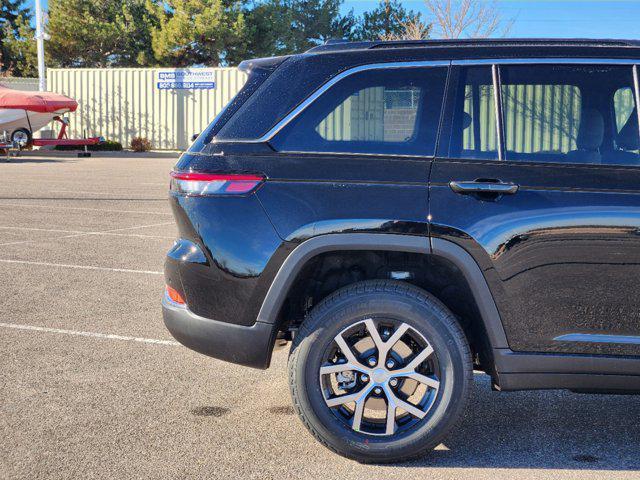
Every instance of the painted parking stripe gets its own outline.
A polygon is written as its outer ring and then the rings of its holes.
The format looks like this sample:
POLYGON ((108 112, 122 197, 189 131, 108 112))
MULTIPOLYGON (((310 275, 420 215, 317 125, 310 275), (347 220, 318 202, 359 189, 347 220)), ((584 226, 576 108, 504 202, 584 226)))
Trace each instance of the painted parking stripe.
POLYGON ((153 224, 147 225, 140 225, 136 226, 105 230, 104 231, 86 232, 75 234, 67 235, 61 238, 71 238, 84 236, 91 235, 95 235, 106 234, 131 230, 147 228, 162 226, 174 225, 174 222, 164 222, 162 223, 153 224))
POLYGON ((157 275, 163 275, 163 271, 138 270, 132 269, 114 268, 97 266, 64 264, 45 262, 26 261, 22 260, 4 259, 0 259, 0 263, 19 264, 39 266, 56 267, 64 268, 81 269, 89 270, 108 271, 129 273, 133 273, 157 275))
MULTIPOLYGON (((170 216, 173 214, 169 212, 156 212, 146 211, 130 210, 110 209, 106 209, 83 207, 54 206, 46 205, 29 204, 9 203, 0 203, 0 207, 6 206, 24 208, 38 208, 58 210, 67 210, 90 211, 113 213, 129 213, 134 214, 157 215, 166 215, 170 216)), ((101 199, 96 199, 94 200, 98 201, 101 199)), ((105 199, 109 201, 113 199, 105 199)))
POLYGON ((50 193, 68 193, 90 195, 105 196, 107 200, 112 200, 111 196, 112 197, 121 197, 126 194, 127 199, 145 199, 151 201, 162 201, 167 200, 167 197, 162 197, 148 198, 147 199, 148 195, 131 195, 128 191, 121 193, 94 191, 70 190, 50 190, 50 193))
POLYGON ((28 240, 25 240, 21 241, 15 241, 3 243, 0 243, 0 246, 7 246, 21 244, 30 243, 32 242, 28 240))
MULTIPOLYGON (((72 234, 60 237, 60 239, 81 237, 86 236, 98 236, 102 235, 109 236, 119 236, 139 238, 173 239, 175 240, 175 237, 152 236, 140 234, 131 234, 115 233, 123 231, 146 228, 161 226, 174 225, 174 222, 164 222, 162 223, 147 225, 141 225, 130 227, 91 232, 73 231, 68 231, 72 234)), ((65 232, 64 230, 31 228, 11 227, 0 227, 0 229, 22 230, 33 231, 58 232, 65 232)), ((7 246, 19 244, 36 243, 34 240, 23 240, 21 241, 15 241, 4 243, 0 243, 0 246, 7 246)))
POLYGON ((165 340, 144 338, 94 332, 78 331, 62 329, 35 326, 0 322, 0 327, 20 330, 62 334, 77 336, 91 337, 114 340, 130 341, 144 343, 161 345, 176 346, 180 345, 178 342, 170 340, 165 340))
MULTIPOLYGON (((170 239, 175 240, 176 236, 163 236, 138 234, 115 233, 112 231, 103 231, 89 232, 74 230, 51 229, 24 227, 20 227, 0 226, 0 230, 25 231, 29 231, 55 233, 77 234, 79 236, 89 235, 98 236, 109 236, 128 237, 150 239, 161 239, 165 240, 170 239)), ((25 240, 23 241, 18 241, 0 244, 0 246, 24 243, 33 243, 33 240, 25 240)), ((62 239, 67 237, 58 237, 62 239)))

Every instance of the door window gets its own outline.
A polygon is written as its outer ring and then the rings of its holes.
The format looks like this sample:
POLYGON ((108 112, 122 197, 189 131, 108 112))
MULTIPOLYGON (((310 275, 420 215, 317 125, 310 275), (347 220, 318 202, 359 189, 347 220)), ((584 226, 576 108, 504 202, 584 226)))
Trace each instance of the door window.
POLYGON ((516 158, 523 154, 550 155, 564 155, 577 148, 577 141, 580 124, 580 114, 582 107, 581 89, 574 85, 534 84, 502 84, 502 88, 505 146, 507 157, 516 158))
POLYGON ((506 160, 564 163, 619 164, 640 164, 637 153, 639 136, 633 89, 632 67, 599 65, 519 65, 501 67, 501 86, 506 160))
POLYGON ((454 158, 464 158, 498 160, 498 140, 496 120, 495 100, 491 67, 471 67, 461 69, 455 102, 450 156, 454 158))
POLYGON ((447 69, 443 67, 429 68, 409 68, 372 70, 360 72, 349 76, 332 86, 287 125, 271 142, 278 151, 392 154, 430 156, 434 154, 447 74, 447 69))
MULTIPOLYGON (((640 143, 638 137, 639 133, 638 128, 638 114, 634 97, 633 90, 631 87, 624 87, 617 90, 614 96, 614 114, 616 122, 615 139, 615 151, 639 155, 640 143)), ((628 155, 626 156, 632 160, 632 156, 628 155)))

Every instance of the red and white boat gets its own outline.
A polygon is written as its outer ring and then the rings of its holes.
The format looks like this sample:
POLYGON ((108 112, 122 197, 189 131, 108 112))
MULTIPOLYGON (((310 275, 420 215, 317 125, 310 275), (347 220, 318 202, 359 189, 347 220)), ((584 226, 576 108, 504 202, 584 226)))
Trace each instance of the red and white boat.
POLYGON ((69 97, 56 93, 19 91, 0 86, 0 145, 4 141, 3 149, 9 146, 23 147, 30 144, 37 146, 54 146, 58 145, 83 146, 96 144, 101 141, 101 137, 95 137, 79 139, 68 139, 66 130, 69 123, 62 115, 73 112, 79 107, 77 101, 69 97), (33 134, 55 120, 62 126, 56 139, 33 139, 33 134))
POLYGON ((26 145, 31 141, 33 134, 58 117, 75 111, 79 104, 72 98, 59 94, 47 92, 32 92, 15 90, 0 86, 0 137, 5 136, 7 141, 20 145, 26 145))

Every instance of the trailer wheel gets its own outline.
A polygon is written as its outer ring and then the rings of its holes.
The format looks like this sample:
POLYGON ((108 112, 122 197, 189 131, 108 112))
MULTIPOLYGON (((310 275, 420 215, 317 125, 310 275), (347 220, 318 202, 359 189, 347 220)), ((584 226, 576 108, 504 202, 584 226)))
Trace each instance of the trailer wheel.
POLYGON ((18 129, 13 132, 11 136, 11 140, 14 145, 18 145, 20 149, 31 147, 33 142, 32 135, 30 131, 26 129, 18 129))

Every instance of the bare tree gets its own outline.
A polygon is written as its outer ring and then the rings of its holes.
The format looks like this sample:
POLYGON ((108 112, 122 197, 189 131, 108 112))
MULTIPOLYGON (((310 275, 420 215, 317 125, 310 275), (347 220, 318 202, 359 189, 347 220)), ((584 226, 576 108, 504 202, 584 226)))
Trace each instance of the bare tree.
POLYGON ((429 39, 432 25, 424 22, 419 14, 404 21, 397 19, 397 20, 401 27, 401 33, 380 34, 380 40, 389 41, 412 40, 420 40, 429 39))
POLYGON ((427 8, 432 13, 436 36, 447 39, 470 38, 487 38, 497 34, 506 35, 513 24, 513 20, 505 20, 501 14, 496 0, 424 0, 427 8))

